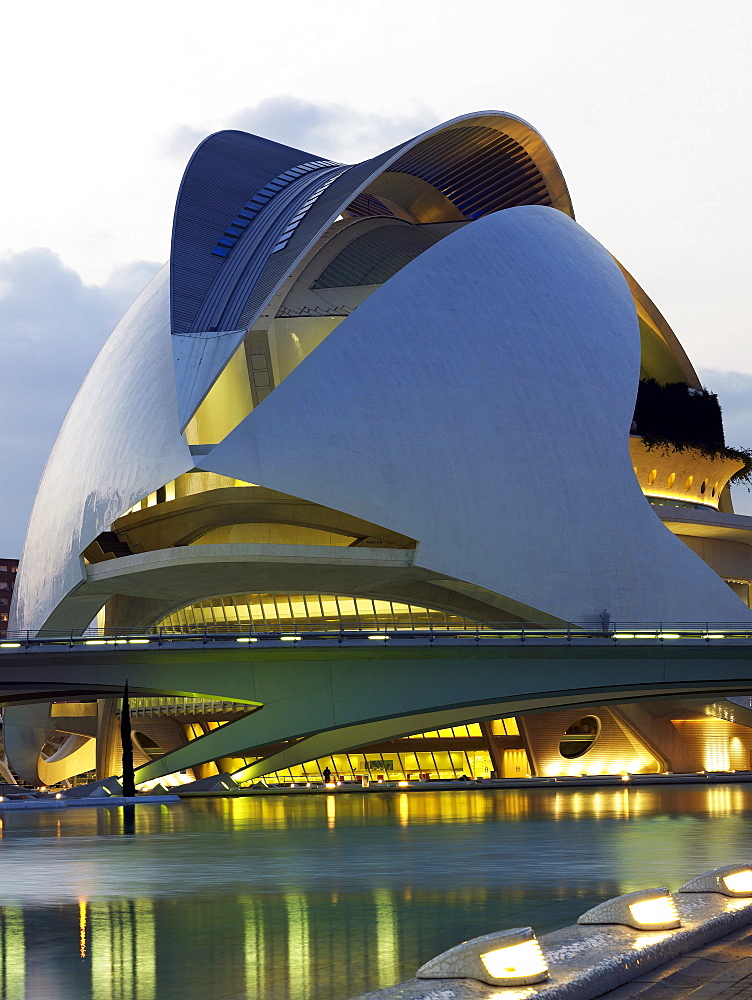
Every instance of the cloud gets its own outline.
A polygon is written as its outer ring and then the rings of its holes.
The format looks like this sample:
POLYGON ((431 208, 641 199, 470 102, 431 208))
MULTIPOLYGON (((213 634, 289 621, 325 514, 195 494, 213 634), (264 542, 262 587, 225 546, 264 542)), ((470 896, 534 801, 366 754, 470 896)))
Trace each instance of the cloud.
POLYGON ((88 285, 51 250, 42 248, 0 256, 0 355, 2 359, 4 406, 0 461, 3 472, 3 517, 0 523, 0 555, 12 557, 19 555, 26 526, 42 469, 66 413, 90 365, 119 319, 160 265, 140 260, 116 269, 104 285, 88 285))
MULTIPOLYGON (((703 385, 718 395, 723 414, 723 419, 726 443, 733 447, 752 448, 752 375, 735 371, 726 371, 714 369, 699 369, 698 374, 703 385)), ((744 486, 734 488, 733 496, 736 513, 752 514, 752 493, 744 486)))
POLYGON ((436 115, 424 105, 413 105, 401 115, 384 115, 377 113, 363 113, 345 104, 333 103, 319 104, 288 95, 281 95, 263 100, 254 106, 240 110, 221 126, 201 129, 185 125, 175 130, 168 138, 165 145, 166 152, 185 160, 205 136, 221 127, 239 129, 322 156, 346 162, 356 162, 381 152, 437 124, 436 115))

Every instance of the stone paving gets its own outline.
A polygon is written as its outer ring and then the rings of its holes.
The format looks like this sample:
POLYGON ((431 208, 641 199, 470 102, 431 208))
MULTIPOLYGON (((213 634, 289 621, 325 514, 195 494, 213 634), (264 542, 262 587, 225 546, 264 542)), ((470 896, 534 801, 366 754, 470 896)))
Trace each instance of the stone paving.
POLYGON ((599 1000, 752 1000, 752 928, 747 927, 675 960, 603 995, 599 1000))

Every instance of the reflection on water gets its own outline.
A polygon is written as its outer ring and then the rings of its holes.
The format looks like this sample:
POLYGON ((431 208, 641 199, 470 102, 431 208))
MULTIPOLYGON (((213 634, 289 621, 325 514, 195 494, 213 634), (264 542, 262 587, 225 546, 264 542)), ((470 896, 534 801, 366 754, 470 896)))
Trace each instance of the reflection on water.
POLYGON ((431 956, 464 939, 504 927, 532 924, 540 934, 574 920, 583 910, 612 895, 660 884, 675 888, 692 874, 749 857, 752 789, 730 786, 579 789, 484 790, 198 800, 176 806, 142 805, 130 816, 118 808, 5 814, 0 843, 0 999, 5 1000, 188 1000, 208 997, 313 1000, 340 1000, 405 978, 431 956))

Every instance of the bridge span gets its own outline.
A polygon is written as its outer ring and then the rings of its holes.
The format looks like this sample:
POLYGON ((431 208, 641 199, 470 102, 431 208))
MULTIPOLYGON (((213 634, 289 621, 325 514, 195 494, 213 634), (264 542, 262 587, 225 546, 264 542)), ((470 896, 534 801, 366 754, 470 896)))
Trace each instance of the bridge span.
POLYGON ((678 697, 714 698, 752 693, 752 630, 747 626, 673 626, 652 625, 597 632, 572 629, 483 628, 477 631, 440 632, 399 630, 392 632, 338 631, 310 633, 193 633, 162 635, 15 636, 0 645, 0 697, 6 704, 119 696, 127 678, 133 695, 195 697, 246 703, 253 711, 139 768, 138 780, 149 780, 219 758, 254 754, 256 749, 293 740, 285 749, 243 770, 244 780, 312 759, 415 733, 480 720, 561 708, 678 697))

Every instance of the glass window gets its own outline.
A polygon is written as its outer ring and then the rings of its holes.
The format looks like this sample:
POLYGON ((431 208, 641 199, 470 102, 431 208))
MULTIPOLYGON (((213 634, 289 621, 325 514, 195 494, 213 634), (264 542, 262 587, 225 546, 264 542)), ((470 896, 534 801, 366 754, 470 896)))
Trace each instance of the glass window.
POLYGON ((386 225, 356 238, 333 259, 313 284, 314 289, 382 284, 435 243, 437 238, 412 225, 386 225))

